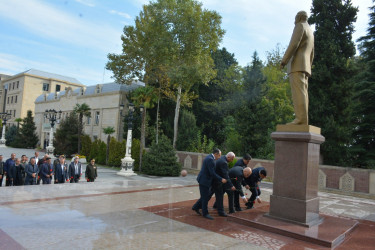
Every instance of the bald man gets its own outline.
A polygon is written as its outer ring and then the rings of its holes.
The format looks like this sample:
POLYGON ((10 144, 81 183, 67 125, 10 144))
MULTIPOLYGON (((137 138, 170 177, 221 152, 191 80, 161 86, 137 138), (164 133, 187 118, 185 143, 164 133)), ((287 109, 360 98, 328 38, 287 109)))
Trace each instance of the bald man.
POLYGON ((311 70, 314 54, 314 35, 307 21, 308 17, 306 11, 299 11, 295 18, 295 25, 289 45, 281 61, 281 69, 287 64, 287 72, 288 72, 291 89, 294 108, 295 120, 288 124, 298 125, 308 125, 308 79, 311 75, 311 70))
POLYGON ((251 168, 247 167, 243 168, 242 166, 235 166, 229 170, 229 176, 232 183, 236 190, 235 191, 228 194, 228 203, 233 206, 230 206, 229 207, 229 213, 233 213, 236 211, 242 211, 241 207, 240 206, 239 199, 240 195, 245 205, 248 201, 245 195, 242 190, 242 184, 246 185, 244 181, 244 179, 249 178, 252 172, 251 168))

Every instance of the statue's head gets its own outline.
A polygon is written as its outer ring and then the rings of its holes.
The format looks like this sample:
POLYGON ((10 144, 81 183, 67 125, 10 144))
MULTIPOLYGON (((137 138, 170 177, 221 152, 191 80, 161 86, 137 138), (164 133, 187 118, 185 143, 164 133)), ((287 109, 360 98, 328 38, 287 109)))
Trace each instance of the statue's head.
POLYGON ((295 19, 295 24, 298 23, 302 22, 306 22, 308 18, 307 12, 303 11, 299 11, 296 16, 295 19))

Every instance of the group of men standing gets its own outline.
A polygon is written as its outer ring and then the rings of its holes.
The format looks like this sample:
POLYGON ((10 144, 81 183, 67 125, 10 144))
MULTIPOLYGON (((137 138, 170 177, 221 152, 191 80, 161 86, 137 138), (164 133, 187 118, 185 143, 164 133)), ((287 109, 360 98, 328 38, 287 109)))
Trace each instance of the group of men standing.
MULTIPOLYGON (((82 165, 78 156, 74 157, 72 162, 68 165, 65 160, 66 160, 65 155, 60 155, 52 164, 51 159, 46 153, 43 158, 39 158, 39 152, 35 152, 35 155, 28 160, 28 157, 24 155, 20 158, 16 158, 16 154, 12 153, 10 158, 4 162, 2 154, 0 157, 0 188, 4 182, 5 187, 6 186, 37 185, 41 183, 46 184, 51 184, 52 180, 56 184, 66 183, 65 182, 78 183, 82 175, 82 165)), ((97 170, 95 164, 91 164, 92 160, 86 170, 86 175, 87 181, 94 181, 97 176, 97 170)), ((92 162, 95 162, 94 158, 92 162)))
POLYGON ((228 152, 225 156, 221 156, 221 151, 218 149, 214 149, 212 154, 210 154, 204 159, 201 171, 197 176, 197 180, 199 184, 200 194, 200 199, 194 204, 192 208, 197 214, 201 215, 205 218, 213 220, 213 217, 208 212, 208 203, 214 193, 216 200, 214 206, 217 209, 219 216, 227 216, 224 210, 223 201, 224 193, 228 193, 229 213, 235 213, 235 211, 242 211, 239 200, 240 196, 245 204, 247 209, 252 209, 256 199, 260 204, 261 200, 259 197, 260 193, 259 184, 262 179, 266 177, 267 173, 264 167, 259 167, 253 170, 247 166, 251 159, 251 155, 247 154, 241 159, 236 162, 233 168, 229 169, 228 164, 234 160, 235 156, 234 152, 228 152), (242 190, 242 186, 250 190, 252 194, 248 200, 242 190))

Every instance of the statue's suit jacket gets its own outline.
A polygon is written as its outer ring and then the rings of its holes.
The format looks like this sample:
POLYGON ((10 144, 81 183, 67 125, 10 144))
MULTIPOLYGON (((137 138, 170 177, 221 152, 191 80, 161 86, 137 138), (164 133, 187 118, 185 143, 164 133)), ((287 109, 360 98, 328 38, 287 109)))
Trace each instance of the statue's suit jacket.
POLYGON ((306 72, 310 77, 311 73, 311 68, 313 60, 314 54, 314 38, 312 30, 307 22, 300 22, 295 24, 294 30, 292 35, 291 40, 282 60, 282 64, 287 64, 287 68, 288 74, 295 72, 306 72))

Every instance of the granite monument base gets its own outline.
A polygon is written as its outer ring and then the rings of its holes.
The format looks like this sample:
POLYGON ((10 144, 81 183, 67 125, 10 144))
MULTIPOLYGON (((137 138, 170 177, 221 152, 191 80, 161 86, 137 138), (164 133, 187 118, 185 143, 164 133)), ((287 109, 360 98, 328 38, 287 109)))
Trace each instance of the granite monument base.
POLYGON ((324 142, 325 138, 319 134, 321 129, 313 126, 303 125, 282 125, 277 127, 277 131, 271 134, 272 139, 276 141, 275 146, 274 180, 273 189, 273 193, 270 198, 270 210, 268 216, 282 220, 292 222, 309 227, 321 223, 322 220, 319 215, 318 180, 320 144, 324 142))

